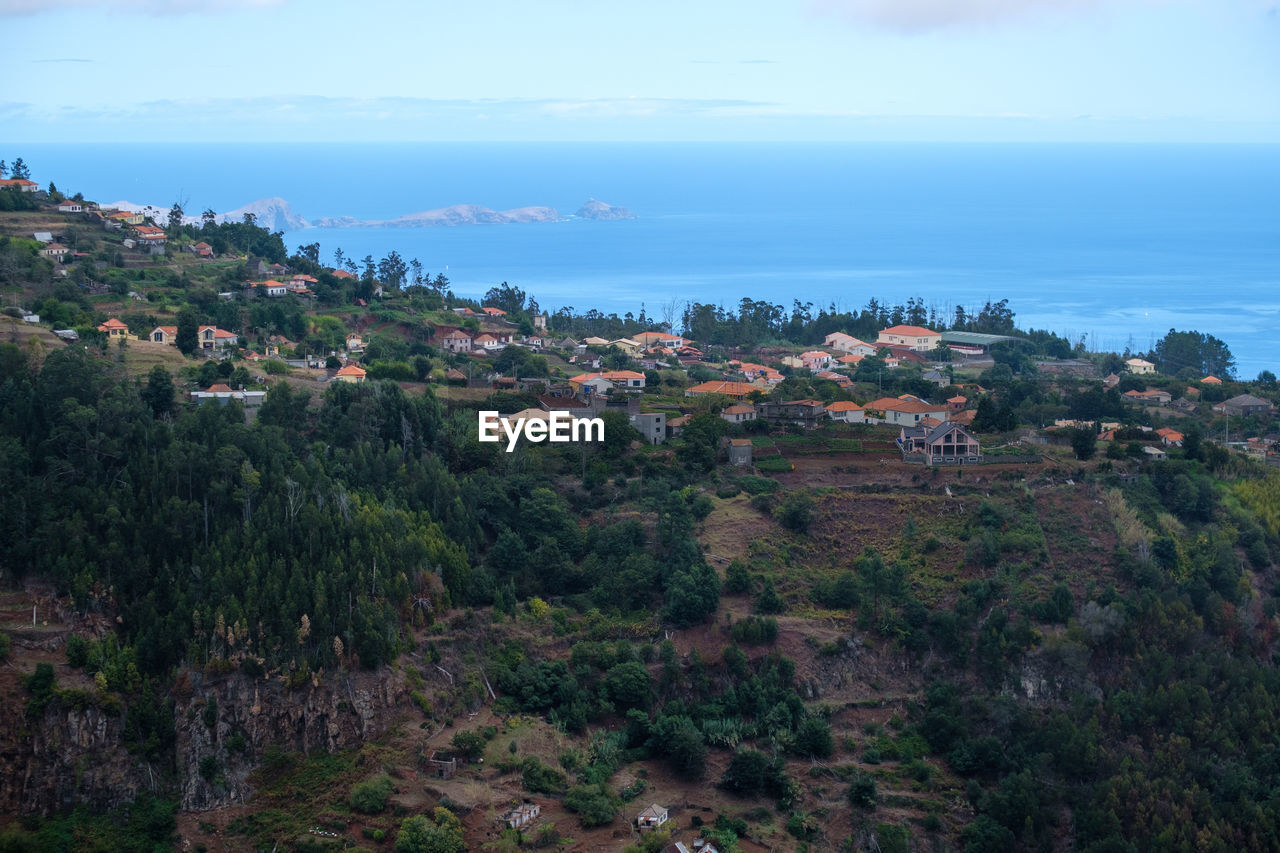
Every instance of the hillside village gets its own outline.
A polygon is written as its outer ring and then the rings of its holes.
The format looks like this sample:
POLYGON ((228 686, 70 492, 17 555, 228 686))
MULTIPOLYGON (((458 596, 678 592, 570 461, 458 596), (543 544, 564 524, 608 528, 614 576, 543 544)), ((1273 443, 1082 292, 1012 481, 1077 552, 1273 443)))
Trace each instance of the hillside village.
MULTIPOLYGON (((742 434, 857 424, 891 427, 907 459, 918 459, 919 436, 906 430, 954 424, 946 433, 978 446, 972 431, 981 403, 1000 404, 1010 387, 996 366, 1013 362, 1058 400, 1018 418, 1023 430, 1012 441, 1031 446, 1068 440, 1091 422, 1105 447, 1120 436, 1156 459, 1165 447, 1179 446, 1189 425, 1237 450, 1277 465, 1274 390, 1178 369, 1173 377, 1144 358, 1062 353, 1071 357, 1027 358, 1027 337, 893 323, 863 341, 841 330, 827 333, 818 348, 766 346, 749 349, 713 346, 655 327, 613 337, 574 336, 532 303, 496 307, 461 299, 401 263, 379 271, 368 258, 363 276, 354 260, 333 268, 319 264, 318 249, 286 259, 278 235, 254 236, 276 250, 263 257, 241 252, 207 216, 203 230, 181 225, 181 211, 168 229, 134 211, 103 209, 93 202, 43 191, 30 179, 6 179, 4 189, 31 197, 34 207, 3 222, 7 254, 35 253, 44 266, 27 274, 47 286, 8 292, 6 312, 31 325, 43 325, 67 341, 178 346, 181 307, 197 315, 194 349, 188 341, 184 354, 219 361, 196 372, 191 400, 206 400, 214 369, 221 381, 235 376, 234 391, 261 391, 280 375, 322 384, 384 379, 444 386, 445 399, 476 400, 480 391, 514 392, 533 405, 508 413, 531 417, 558 409, 593 415, 612 407, 623 412, 650 444, 678 438, 690 415, 711 409, 742 434), (1116 389, 1123 408, 1108 396, 1106 410, 1084 411, 1068 398, 1097 379, 1106 393, 1116 389), (1232 437, 1230 417, 1240 419, 1232 437)), ((925 453, 927 464, 975 464, 980 452, 960 457, 925 453)), ((979 419, 977 431, 991 431, 992 419, 979 419)))
POLYGON ((733 308, 692 303, 661 318, 548 309, 507 281, 475 301, 399 253, 354 260, 243 222, 187 221, 177 205, 166 222, 39 187, 24 173, 0 186, 0 475, 13 497, 0 524, 0 655, 11 663, 0 682, 14 726, 0 726, 0 805, 15 850, 69 835, 117 850, 125 838, 206 850, 296 849, 742 851, 1267 850, 1276 842, 1274 753, 1259 745, 1280 715, 1280 531, 1276 376, 1238 379, 1226 344, 1204 333, 1172 331, 1148 353, 1095 353, 1048 331, 1018 329, 1006 300, 942 316, 914 296, 849 313, 744 300, 733 308), (523 447, 513 454, 476 441, 476 413, 488 409, 515 423, 565 413, 604 420, 602 446, 523 447))

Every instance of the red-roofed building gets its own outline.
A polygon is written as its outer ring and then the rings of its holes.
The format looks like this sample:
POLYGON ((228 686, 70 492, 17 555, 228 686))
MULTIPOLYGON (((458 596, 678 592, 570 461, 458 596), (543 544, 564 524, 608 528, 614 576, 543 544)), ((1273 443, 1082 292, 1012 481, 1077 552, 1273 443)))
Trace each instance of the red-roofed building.
POLYGON ((148 337, 148 340, 157 343, 166 344, 172 346, 176 345, 177 326, 156 326, 148 337))
POLYGON ((941 333, 923 327, 907 325, 896 325, 880 331, 877 336, 876 345, 882 347, 902 346, 918 352, 926 352, 937 348, 941 342, 941 333))
POLYGON ((720 417, 731 424, 738 424, 750 422, 756 420, 757 416, 757 411, 755 407, 749 404, 740 403, 728 407, 721 412, 720 417))
POLYGON ((914 426, 920 424, 923 418, 932 417, 945 422, 949 417, 948 407, 927 403, 913 397, 908 399, 894 398, 882 398, 867 404, 866 408, 883 413, 885 422, 897 425, 907 425, 914 426))
POLYGON ((0 188, 15 190, 22 192, 28 192, 33 193, 38 190, 38 183, 27 179, 4 179, 0 181, 0 188))
POLYGON ((129 330, 126 324, 116 318, 111 318, 96 327, 99 332, 105 332, 109 338, 128 338, 129 330))
POLYGON ((201 325, 198 329, 197 336, 199 347, 205 350, 223 349, 234 346, 238 343, 238 335, 210 325, 201 325))
POLYGON ((696 396, 708 394, 721 394, 736 399, 741 400, 754 391, 760 390, 747 383, 730 381, 708 381, 692 386, 685 391, 686 396, 696 396))
POLYGON ((862 423, 866 421, 864 408, 850 401, 837 401, 825 406, 828 417, 837 421, 849 423, 862 423))
POLYGON ((330 274, 335 278, 346 280, 353 280, 358 278, 357 276, 344 269, 333 269, 330 274))
POLYGON ((337 371, 334 378, 335 381, 354 383, 361 383, 365 381, 366 375, 365 370, 353 364, 347 364, 337 371))

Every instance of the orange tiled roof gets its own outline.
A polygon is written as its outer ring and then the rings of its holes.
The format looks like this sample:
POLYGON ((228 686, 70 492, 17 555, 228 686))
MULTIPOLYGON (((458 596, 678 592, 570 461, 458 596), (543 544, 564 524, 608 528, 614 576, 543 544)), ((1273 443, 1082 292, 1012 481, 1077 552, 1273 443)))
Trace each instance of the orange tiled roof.
POLYGON ((691 387, 686 390, 690 393, 697 394, 717 393, 732 396, 745 396, 758 389, 748 383, 729 381, 707 381, 691 387))
POLYGON ((358 366, 348 364, 337 371, 336 376, 351 376, 362 377, 366 375, 366 371, 358 366))
POLYGON ((862 407, 850 401, 836 401, 826 406, 826 410, 835 412, 854 411, 861 411, 862 407))
POLYGON ((941 333, 923 327, 908 325, 896 325, 885 329, 880 332, 881 335, 895 335, 907 337, 937 336, 941 333))

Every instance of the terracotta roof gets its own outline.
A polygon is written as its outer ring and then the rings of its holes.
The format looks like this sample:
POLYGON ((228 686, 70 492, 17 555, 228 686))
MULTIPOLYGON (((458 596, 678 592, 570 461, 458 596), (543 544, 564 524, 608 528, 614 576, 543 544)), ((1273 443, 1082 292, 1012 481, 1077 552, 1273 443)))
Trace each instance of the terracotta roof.
POLYGON ((36 182, 26 179, 4 179, 0 181, 0 186, 39 186, 36 182))
POLYGON ((113 317, 107 320, 98 326, 98 330, 119 329, 128 329, 127 325, 118 319, 113 317))
POLYGON ((205 390, 205 393, 230 393, 234 390, 224 383, 218 383, 211 386, 205 390))
POLYGON ((336 269, 331 272, 332 277, 343 279, 354 279, 358 277, 344 269, 336 269))
POLYGON ((358 366, 348 364, 337 371, 336 376, 351 376, 362 377, 366 375, 366 371, 358 366))
POLYGON ((507 312, 501 309, 494 307, 483 307, 481 311, 491 316, 505 316, 507 312))
POLYGON ((907 337, 939 336, 941 333, 923 327, 908 325, 897 325, 881 330, 880 335, 895 335, 907 337))
POLYGON ((946 402, 950 403, 954 403, 961 404, 967 403, 967 398, 961 395, 956 396, 948 399, 946 402))
POLYGON ((882 398, 867 404, 868 408, 884 411, 895 411, 910 414, 921 414, 929 412, 943 411, 946 407, 925 403, 917 399, 882 398))
POLYGON ((743 404, 739 403, 728 407, 722 411, 725 414, 751 414, 756 412, 755 407, 749 404, 743 404))
POLYGON ((624 370, 618 371, 611 371, 600 374, 605 378, 612 381, 617 380, 644 379, 644 374, 633 371, 624 370))
POLYGON ((717 393, 732 396, 745 396, 758 389, 748 383, 728 381, 707 381, 686 389, 688 393, 699 394, 717 393))
POLYGON ((177 332, 177 326, 159 326, 153 329, 153 333, 158 330, 163 332, 166 336, 175 336, 177 332))
POLYGON ((809 351, 801 354, 800 358, 831 358, 830 354, 823 351, 809 351))
POLYGON ((1222 384, 1222 380, 1213 375, 1209 375, 1202 379, 1202 383, 1207 384, 1222 384))
POLYGON ((752 446, 752 440, 743 438, 735 438, 729 440, 731 445, 737 447, 748 446, 752 446))
POLYGON ((826 410, 835 412, 854 411, 862 411, 862 407, 850 401, 836 401, 826 406, 826 410))

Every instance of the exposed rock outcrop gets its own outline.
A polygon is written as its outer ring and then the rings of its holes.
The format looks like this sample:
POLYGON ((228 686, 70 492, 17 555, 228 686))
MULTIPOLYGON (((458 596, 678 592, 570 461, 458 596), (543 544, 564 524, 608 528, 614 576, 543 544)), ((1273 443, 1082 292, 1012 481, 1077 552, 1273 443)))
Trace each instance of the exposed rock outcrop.
POLYGON ((625 208, 613 205, 591 198, 574 214, 577 218, 595 220, 611 220, 636 219, 635 214, 625 208))

